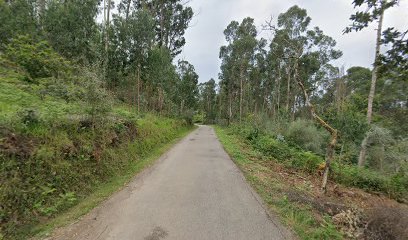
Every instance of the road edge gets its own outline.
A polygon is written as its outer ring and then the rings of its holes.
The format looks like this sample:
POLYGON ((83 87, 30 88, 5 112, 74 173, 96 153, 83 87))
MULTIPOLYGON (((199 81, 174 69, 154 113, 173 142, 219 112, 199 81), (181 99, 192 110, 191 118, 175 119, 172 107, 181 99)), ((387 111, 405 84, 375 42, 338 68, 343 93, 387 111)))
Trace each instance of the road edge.
POLYGON ((288 228, 289 227, 282 223, 278 216, 278 213, 274 212, 273 209, 270 209, 263 199, 254 188, 254 186, 252 186, 251 182, 249 182, 245 173, 241 168, 241 167, 233 157, 230 152, 226 149, 224 145, 220 139, 216 129, 218 126, 211 125, 216 137, 223 149, 227 154, 229 159, 237 168, 247 187, 251 193, 264 210, 268 217, 268 218, 272 223, 279 230, 281 234, 284 239, 293 240, 297 240, 298 238, 292 229, 288 228))
POLYGON ((146 176, 152 171, 154 170, 155 166, 166 159, 169 152, 183 141, 185 138, 196 130, 199 127, 195 125, 192 128, 180 133, 180 136, 179 136, 157 148, 153 152, 134 164, 140 166, 140 168, 136 168, 136 170, 128 175, 122 177, 124 179, 113 179, 113 180, 102 184, 92 193, 75 206, 60 214, 56 217, 35 227, 35 229, 29 239, 36 240, 47 239, 52 236, 60 229, 71 226, 79 221, 89 214, 94 210, 98 208, 119 192, 127 187, 130 183, 146 176), (95 196, 101 195, 101 190, 105 187, 109 187, 113 190, 94 200, 95 196), (85 208, 81 211, 79 211, 80 208, 85 208))

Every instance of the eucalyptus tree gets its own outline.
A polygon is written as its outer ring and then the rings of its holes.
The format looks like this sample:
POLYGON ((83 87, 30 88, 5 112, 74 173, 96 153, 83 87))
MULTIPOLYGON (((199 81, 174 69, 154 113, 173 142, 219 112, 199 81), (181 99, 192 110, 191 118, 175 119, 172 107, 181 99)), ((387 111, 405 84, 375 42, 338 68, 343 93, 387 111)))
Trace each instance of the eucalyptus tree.
POLYGON ((197 107, 198 95, 198 76, 195 71, 194 66, 187 61, 181 59, 178 63, 178 70, 179 80, 176 86, 175 93, 174 91, 176 101, 180 106, 179 110, 182 115, 185 110, 192 110, 197 107))
POLYGON ((91 62, 95 60, 96 54, 95 38, 97 37, 98 33, 97 25, 95 20, 98 13, 99 0, 77 0, 67 1, 53 0, 48 2, 43 19, 43 26, 47 40, 48 40, 54 49, 67 58, 79 60, 81 62, 91 62))
POLYGON ((144 10, 136 10, 129 13, 119 8, 118 13, 113 15, 112 19, 111 34, 110 39, 111 45, 109 50, 116 56, 115 60, 120 66, 120 71, 127 75, 136 71, 137 71, 138 65, 142 65, 146 60, 148 51, 154 46, 154 33, 153 29, 154 25, 154 21, 150 13, 144 10))
MULTIPOLYGON (((380 53, 382 29, 384 14, 385 10, 398 4, 399 0, 354 0, 353 4, 355 8, 363 6, 367 8, 363 11, 358 11, 350 17, 352 24, 343 31, 347 33, 354 31, 360 31, 368 26, 372 21, 378 21, 377 26, 375 52, 375 56, 372 73, 370 90, 368 95, 367 114, 367 123, 371 125, 373 112, 373 104, 375 93, 378 71, 381 64, 381 58, 380 53)), ((368 136, 367 135, 362 142, 358 163, 360 167, 364 166, 366 157, 368 136)), ((389 29, 386 33, 386 42, 393 42, 395 38, 400 37, 400 33, 392 30, 394 29, 389 29)), ((392 61, 392 56, 396 57, 400 57, 398 49, 396 55, 392 48, 388 55, 389 56, 388 61, 392 61)), ((396 40, 398 44, 401 41, 396 40)), ((406 46, 404 50, 408 50, 406 46)), ((395 48, 399 49, 399 47, 395 48)))
POLYGON ((175 92, 175 87, 177 84, 178 76, 176 71, 176 67, 172 64, 172 57, 170 52, 167 48, 163 47, 159 47, 155 46, 148 52, 146 61, 146 65, 144 71, 142 71, 142 78, 144 82, 146 94, 147 102, 150 110, 155 110, 161 113, 164 109, 166 103, 170 103, 175 92))
POLYGON ((136 6, 140 9, 148 9, 151 13, 155 21, 156 41, 159 47, 165 47, 169 49, 172 56, 174 57, 182 52, 182 48, 185 44, 185 40, 184 35, 194 14, 192 8, 187 5, 188 1, 178 0, 144 0, 136 2, 136 6))
POLYGON ((10 1, 0 0, 0 50, 3 50, 8 43, 9 43, 11 39, 19 35, 25 35, 38 36, 39 34, 38 30, 39 28, 36 18, 35 10, 33 1, 22 0, 18 0, 10 1))
POLYGON ((330 37, 326 35, 318 28, 309 28, 311 19, 307 14, 306 10, 302 9, 297 6, 293 6, 284 13, 280 14, 278 18, 278 26, 269 28, 275 32, 275 37, 271 45, 271 55, 279 56, 278 71, 282 65, 284 65, 287 83, 286 88, 286 109, 288 112, 293 100, 292 115, 295 110, 295 104, 302 99, 303 105, 309 108, 310 113, 315 120, 332 135, 327 148, 326 163, 322 184, 322 188, 325 192, 331 162, 334 154, 334 149, 337 143, 338 131, 323 119, 318 113, 314 104, 312 104, 310 96, 315 93, 322 80, 327 78, 328 69, 333 69, 329 61, 339 58, 343 53, 335 49, 336 42, 330 37), (300 88, 301 97, 293 94, 292 79, 300 88))
POLYGON ((228 46, 222 46, 220 50, 220 58, 222 59, 221 74, 221 78, 223 82, 223 87, 225 87, 227 91, 229 104, 229 118, 231 121, 232 115, 232 103, 233 99, 236 95, 237 89, 239 92, 239 120, 242 120, 243 111, 244 89, 249 77, 249 72, 253 63, 256 49, 258 45, 258 40, 256 39, 257 31, 254 23, 254 19, 247 17, 240 23, 232 21, 223 32, 228 43, 228 46))
POLYGON ((246 81, 246 86, 245 88, 247 93, 246 96, 246 111, 251 111, 255 112, 268 111, 269 99, 270 92, 269 91, 270 82, 269 82, 267 70, 268 66, 267 55, 267 51, 265 48, 267 44, 267 40, 261 38, 257 43, 251 62, 249 71, 248 72, 248 81, 246 81))
POLYGON ((216 119, 217 111, 217 101, 216 84, 215 80, 212 78, 206 82, 200 84, 199 87, 200 106, 203 111, 205 115, 204 120, 208 123, 212 123, 216 119))

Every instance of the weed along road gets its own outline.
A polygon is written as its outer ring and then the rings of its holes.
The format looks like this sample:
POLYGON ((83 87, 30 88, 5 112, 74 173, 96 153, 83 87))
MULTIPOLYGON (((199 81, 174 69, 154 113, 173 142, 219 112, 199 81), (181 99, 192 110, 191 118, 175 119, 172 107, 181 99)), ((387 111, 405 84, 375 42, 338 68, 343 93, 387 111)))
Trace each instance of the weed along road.
POLYGON ((159 159, 156 164, 140 174, 123 189, 115 194, 108 200, 92 211, 77 222, 67 227, 57 230, 50 239, 81 239, 152 240, 168 239, 181 240, 215 240, 220 239, 243 240, 256 240, 293 239, 287 230, 272 216, 267 213, 257 195, 246 182, 242 174, 223 149, 211 127, 207 126, 200 126, 159 159))

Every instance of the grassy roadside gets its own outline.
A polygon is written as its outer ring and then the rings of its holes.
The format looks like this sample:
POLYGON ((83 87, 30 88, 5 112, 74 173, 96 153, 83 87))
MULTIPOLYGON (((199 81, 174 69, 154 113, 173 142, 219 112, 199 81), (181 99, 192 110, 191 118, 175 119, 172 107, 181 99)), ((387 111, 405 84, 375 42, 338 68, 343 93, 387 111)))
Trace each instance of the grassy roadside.
POLYGON ((112 94, 101 87, 97 77, 86 71, 76 72, 67 72, 66 78, 56 79, 52 78, 28 79, 27 73, 18 65, 0 57, 0 239, 26 239, 32 235, 44 236, 54 228, 73 220, 87 212, 129 180, 135 174, 150 164, 175 141, 193 128, 184 119, 168 117, 147 112, 139 112, 132 106, 119 101, 112 94))
POLYGON ((89 196, 82 200, 75 206, 62 213, 55 218, 35 226, 28 234, 35 237, 33 239, 40 239, 47 236, 55 229, 66 225, 76 220, 90 211, 114 193, 120 190, 138 174, 143 170, 151 166, 161 155, 167 151, 185 136, 196 128, 196 127, 189 129, 184 129, 178 133, 176 137, 169 142, 160 145, 144 156, 136 161, 130 163, 127 169, 127 171, 119 175, 114 176, 106 182, 96 187, 89 196))
POLYGON ((282 222, 294 230, 300 239, 343 239, 342 234, 337 230, 329 217, 317 213, 307 204, 303 204, 293 201, 288 198, 288 194, 295 191, 307 191, 307 184, 297 185, 296 184, 290 185, 279 174, 275 169, 281 167, 277 165, 271 166, 267 166, 271 159, 246 144, 238 137, 229 132, 227 129, 215 126, 216 133, 219 139, 230 156, 243 172, 247 180, 263 199, 269 208, 278 215, 282 222))

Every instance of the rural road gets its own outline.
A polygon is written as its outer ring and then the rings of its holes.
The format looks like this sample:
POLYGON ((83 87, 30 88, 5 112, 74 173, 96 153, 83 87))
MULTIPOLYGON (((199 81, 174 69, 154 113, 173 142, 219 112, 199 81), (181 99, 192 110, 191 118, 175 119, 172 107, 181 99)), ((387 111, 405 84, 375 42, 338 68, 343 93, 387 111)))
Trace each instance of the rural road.
POLYGON ((292 239, 290 233, 272 216, 267 213, 257 195, 246 182, 242 174, 223 149, 217 138, 213 129, 208 126, 200 126, 159 159, 154 165, 140 174, 123 189, 74 224, 57 230, 50 239, 89 240, 105 239, 126 240, 220 240, 257 240, 292 239))

